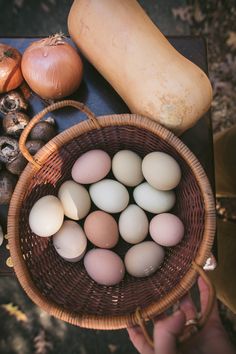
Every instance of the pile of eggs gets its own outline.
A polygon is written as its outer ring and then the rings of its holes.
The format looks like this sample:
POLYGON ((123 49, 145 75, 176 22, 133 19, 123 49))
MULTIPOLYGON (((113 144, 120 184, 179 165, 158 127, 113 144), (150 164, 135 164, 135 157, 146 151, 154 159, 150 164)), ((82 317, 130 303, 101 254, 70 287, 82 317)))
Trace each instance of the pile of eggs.
POLYGON ((168 154, 158 151, 147 154, 143 159, 134 152, 129 150, 122 150, 116 153, 112 159, 105 151, 96 149, 86 152, 75 161, 71 171, 72 179, 66 181, 60 186, 57 197, 53 195, 47 195, 39 199, 33 206, 29 215, 29 224, 32 231, 36 236, 47 237, 52 236, 53 245, 58 254, 65 260, 71 262, 77 262, 83 260, 85 268, 89 276, 99 284, 111 286, 119 283, 125 275, 125 270, 134 277, 145 277, 155 272, 162 264, 165 254, 165 247, 173 247, 181 241, 184 235, 184 226, 181 220, 173 214, 168 212, 173 208, 176 200, 174 189, 179 183, 181 178, 181 170, 177 162, 168 154), (124 260, 116 253, 110 249, 116 246, 120 237, 131 246, 125 254, 124 260), (86 252, 89 240, 96 247, 86 252), (149 222, 146 212, 154 214, 149 222), (135 203, 129 204, 131 192, 135 203), (112 178, 104 178, 112 171, 112 178), (96 207, 95 211, 90 212, 92 205, 96 207), (144 239, 149 235, 151 236, 152 241, 144 239))

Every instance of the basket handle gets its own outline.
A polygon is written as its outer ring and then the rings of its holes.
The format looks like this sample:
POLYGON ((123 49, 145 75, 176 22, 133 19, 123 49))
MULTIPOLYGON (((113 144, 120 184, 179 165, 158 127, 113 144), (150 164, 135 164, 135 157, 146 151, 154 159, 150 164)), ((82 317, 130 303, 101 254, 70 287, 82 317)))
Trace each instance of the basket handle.
MULTIPOLYGON (((199 274, 204 280, 208 286, 209 290, 209 293, 207 306, 204 314, 201 315, 199 319, 192 321, 195 323, 191 323, 191 321, 187 321, 185 325, 184 333, 182 335, 178 340, 181 343, 185 341, 189 338, 200 329, 203 328, 207 321, 212 311, 215 300, 215 291, 214 287, 211 282, 206 273, 197 263, 193 261, 192 266, 199 274)), ((150 336, 146 328, 145 321, 142 315, 141 309, 137 308, 135 315, 136 319, 136 321, 142 330, 144 336, 148 344, 153 348, 154 348, 154 344, 153 340, 150 336)))
POLYGON ((38 169, 41 168, 41 164, 30 154, 25 145, 28 136, 32 128, 48 113, 56 110, 61 108, 70 106, 76 108, 81 111, 85 113, 88 118, 92 121, 96 128, 100 129, 100 126, 97 119, 93 113, 91 112, 87 106, 80 102, 72 100, 62 100, 64 101, 57 102, 50 105, 41 111, 33 117, 23 131, 20 137, 19 142, 19 147, 24 157, 38 169))

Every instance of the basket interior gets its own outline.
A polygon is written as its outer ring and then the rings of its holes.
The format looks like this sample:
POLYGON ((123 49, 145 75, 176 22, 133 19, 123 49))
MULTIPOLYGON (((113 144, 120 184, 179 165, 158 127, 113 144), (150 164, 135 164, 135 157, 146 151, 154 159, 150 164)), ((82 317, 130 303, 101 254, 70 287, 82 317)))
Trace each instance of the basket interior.
MULTIPOLYGON (((19 236, 22 253, 34 284, 44 296, 65 309, 81 315, 124 315, 135 311, 137 306, 145 307, 157 301, 167 294, 177 285, 188 270, 201 242, 204 229, 204 205, 199 186, 193 173, 187 162, 176 152, 175 148, 147 130, 132 126, 111 126, 96 130, 92 130, 72 140, 50 156, 42 168, 34 176, 27 187, 20 214, 19 236), (131 149, 143 157, 148 153, 154 151, 163 151, 174 157, 180 165, 182 172, 182 179, 176 190, 176 205, 172 211, 181 218, 185 226, 185 236, 181 243, 175 247, 166 249, 166 256, 162 267, 154 274, 146 278, 135 278, 126 274, 124 280, 118 285, 109 287, 98 285, 87 275, 82 261, 75 263, 66 262, 57 254, 53 247, 51 238, 42 238, 33 234, 29 226, 28 219, 30 210, 35 202, 44 195, 51 194, 56 195, 61 184, 66 180, 71 179, 71 168, 76 159, 85 152, 95 148, 100 148, 108 152, 112 156, 121 149, 131 149)), ((121 240, 114 249, 122 258, 131 245, 121 240)), ((132 203, 132 188, 130 188, 130 203, 132 203)), ((149 219, 154 215, 148 214, 149 219)), ((79 223, 83 226, 83 220, 79 223)), ((93 247, 90 243, 89 248, 93 247)), ((119 217, 119 213, 115 217, 119 217)))

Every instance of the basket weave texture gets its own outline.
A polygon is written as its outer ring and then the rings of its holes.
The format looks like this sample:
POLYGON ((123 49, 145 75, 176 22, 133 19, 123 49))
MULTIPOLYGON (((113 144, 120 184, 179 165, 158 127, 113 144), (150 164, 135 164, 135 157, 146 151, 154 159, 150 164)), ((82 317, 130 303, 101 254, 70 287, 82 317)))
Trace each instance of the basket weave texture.
MULTIPOLYGON (((214 200, 208 180, 200 164, 187 147, 169 131, 147 118, 129 114, 98 117, 99 128, 90 120, 83 121, 61 133, 44 146, 37 155, 37 161, 43 166, 39 169, 29 163, 20 178, 11 201, 8 219, 8 229, 10 249, 16 274, 21 284, 31 299, 42 308, 57 317, 73 324, 89 328, 106 329, 122 328, 136 323, 135 310, 141 306, 143 318, 147 319, 162 312, 173 304, 191 288, 197 276, 196 270, 192 267, 192 260, 202 267, 209 255, 215 232, 215 213, 214 200), (65 180, 71 179, 71 169, 76 159, 85 152, 97 148, 107 151, 111 157, 120 149, 130 149, 143 157, 151 151, 163 151, 174 157, 181 167, 182 179, 176 190, 176 203, 173 212, 180 217, 185 226, 185 235, 183 241, 175 247, 167 248, 164 264, 155 274, 146 278, 135 278, 126 274, 124 280, 118 285, 109 287, 99 285, 88 276, 82 262, 70 263, 63 260, 56 252, 52 243, 52 239, 35 236, 30 229, 28 221, 31 208, 38 199, 48 194, 57 195, 58 189, 65 180)), ((125 253, 131 246, 120 240, 114 250, 123 258, 125 253)), ((132 188, 130 188, 130 203, 132 203, 132 188)), ((152 215, 148 214, 149 220, 152 215)))

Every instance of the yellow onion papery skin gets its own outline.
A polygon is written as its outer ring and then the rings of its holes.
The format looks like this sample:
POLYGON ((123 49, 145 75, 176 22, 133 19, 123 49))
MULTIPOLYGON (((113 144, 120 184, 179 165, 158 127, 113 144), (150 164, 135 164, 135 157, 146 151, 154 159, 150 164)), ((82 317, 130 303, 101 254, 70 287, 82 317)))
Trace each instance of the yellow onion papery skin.
POLYGON ((21 71, 21 55, 19 51, 17 49, 5 44, 0 44, 0 94, 8 92, 15 89, 20 86, 23 80, 23 77, 21 71))
POLYGON ((77 90, 81 82, 83 73, 83 63, 77 51, 69 44, 64 40, 63 36, 58 34, 51 37, 34 42, 26 49, 22 57, 22 71, 24 78, 32 90, 41 97, 45 99, 59 99, 70 95, 77 90))

